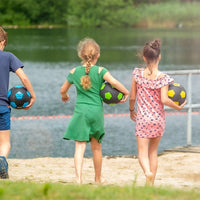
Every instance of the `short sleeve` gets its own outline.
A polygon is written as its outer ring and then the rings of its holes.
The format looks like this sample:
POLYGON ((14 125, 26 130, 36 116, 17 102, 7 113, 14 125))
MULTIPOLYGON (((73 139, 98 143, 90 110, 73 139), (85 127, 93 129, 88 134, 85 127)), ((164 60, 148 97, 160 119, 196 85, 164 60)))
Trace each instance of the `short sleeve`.
POLYGON ((142 69, 136 68, 134 69, 132 74, 135 79, 139 78, 140 76, 141 78, 141 71, 143 68, 142 69))
POLYGON ((69 73, 67 77, 68 82, 72 84, 73 84, 73 74, 69 73))
POLYGON ((164 76, 158 79, 157 87, 162 87, 168 85, 173 82, 174 82, 174 79, 169 76, 170 75, 164 74, 164 76))
POLYGON ((23 68, 24 66, 20 60, 13 54, 9 52, 10 56, 9 54, 10 59, 10 63, 9 68, 10 66, 10 71, 14 72, 19 68, 23 68))
POLYGON ((109 71, 105 68, 103 68, 100 73, 101 78, 103 79, 103 76, 109 71))

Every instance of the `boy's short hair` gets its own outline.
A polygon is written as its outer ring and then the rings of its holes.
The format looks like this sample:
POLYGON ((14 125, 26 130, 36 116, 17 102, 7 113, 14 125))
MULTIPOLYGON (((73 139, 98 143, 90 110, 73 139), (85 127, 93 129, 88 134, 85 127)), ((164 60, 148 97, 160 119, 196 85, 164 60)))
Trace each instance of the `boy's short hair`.
POLYGON ((5 45, 6 47, 8 39, 7 37, 7 34, 1 26, 0 27, 0 42, 4 40, 5 40, 4 46, 5 45))

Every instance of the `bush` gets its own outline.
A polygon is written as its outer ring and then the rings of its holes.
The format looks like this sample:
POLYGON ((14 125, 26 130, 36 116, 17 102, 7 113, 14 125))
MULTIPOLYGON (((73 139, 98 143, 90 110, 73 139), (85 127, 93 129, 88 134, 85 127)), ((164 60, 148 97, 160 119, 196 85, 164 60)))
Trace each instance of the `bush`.
POLYGON ((136 9, 133 4, 131 0, 123 1, 125 0, 100 0, 102 1, 87 0, 81 1, 83 0, 71 0, 69 4, 68 11, 68 16, 67 21, 69 26, 93 26, 97 27, 112 26, 120 26, 129 27, 136 23, 138 19, 138 15, 136 9))
POLYGON ((144 14, 140 15, 140 19, 138 25, 138 26, 149 27, 176 27, 181 25, 182 26, 193 26, 200 25, 200 14, 199 9, 200 3, 183 3, 175 2, 171 3, 167 2, 169 3, 148 4, 144 4, 139 6, 138 9, 139 13, 143 13, 144 14))

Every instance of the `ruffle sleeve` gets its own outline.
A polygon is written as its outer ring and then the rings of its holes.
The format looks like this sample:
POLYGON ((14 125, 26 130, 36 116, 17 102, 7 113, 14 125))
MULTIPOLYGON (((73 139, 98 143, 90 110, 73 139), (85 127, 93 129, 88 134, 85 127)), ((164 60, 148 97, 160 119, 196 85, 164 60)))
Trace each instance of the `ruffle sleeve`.
POLYGON ((175 81, 174 80, 174 79, 169 76, 170 75, 165 74, 162 77, 155 80, 148 79, 144 77, 142 77, 142 70, 143 72, 144 68, 135 68, 133 72, 133 76, 135 79, 136 83, 144 87, 152 89, 158 89, 175 81))

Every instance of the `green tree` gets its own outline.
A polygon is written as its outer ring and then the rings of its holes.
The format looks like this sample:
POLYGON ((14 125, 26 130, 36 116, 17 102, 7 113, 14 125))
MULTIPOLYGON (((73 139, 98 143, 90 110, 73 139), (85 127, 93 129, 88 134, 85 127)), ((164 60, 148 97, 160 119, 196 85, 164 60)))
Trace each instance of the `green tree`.
POLYGON ((68 14, 67 21, 69 25, 76 26, 94 26, 98 27, 107 26, 124 26, 124 27, 133 25, 137 22, 138 16, 137 12, 132 2, 132 0, 103 0, 99 1, 95 0, 71 0, 69 1, 68 10, 68 14))
POLYGON ((49 24, 61 24, 66 23, 65 18, 66 13, 67 9, 67 4, 68 0, 56 0, 58 1, 52 0, 25 0, 24 2, 23 7, 26 12, 28 18, 31 19, 31 23, 34 24, 48 23, 49 24))
POLYGON ((24 0, 14 1, 16 0, 1 0, 0 3, 0 20, 1 24, 15 24, 19 25, 24 24, 26 25, 30 23, 29 19, 26 16, 23 9, 22 10, 22 6, 21 6, 24 0))
POLYGON ((52 0, 1 0, 0 3, 0 23, 3 24, 20 25, 41 24, 66 24, 66 16, 67 6, 68 0, 56 0, 58 1, 52 0))

